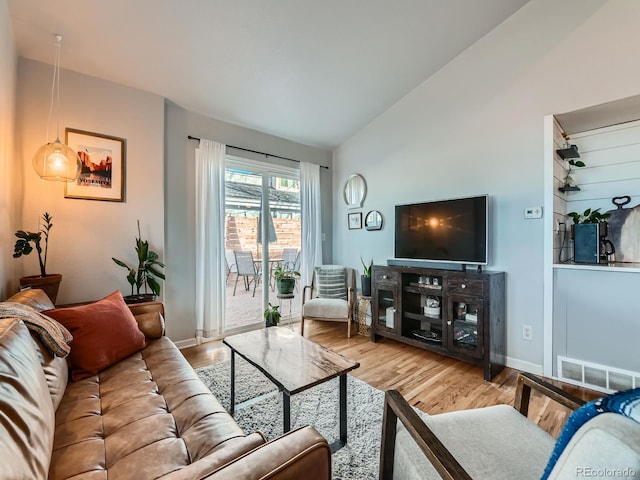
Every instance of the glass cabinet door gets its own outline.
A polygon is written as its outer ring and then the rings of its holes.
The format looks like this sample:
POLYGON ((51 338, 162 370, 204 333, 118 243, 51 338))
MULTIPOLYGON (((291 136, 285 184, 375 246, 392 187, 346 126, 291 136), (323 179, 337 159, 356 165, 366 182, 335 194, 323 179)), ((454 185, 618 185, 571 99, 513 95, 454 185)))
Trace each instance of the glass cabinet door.
POLYGON ((378 330, 385 330, 395 332, 398 326, 397 315, 397 293, 395 287, 378 286, 377 291, 377 306, 376 310, 377 314, 375 320, 378 324, 376 326, 378 330))
POLYGON ((448 328, 449 348, 470 355, 481 357, 483 352, 482 317, 483 307, 481 299, 466 299, 453 297, 450 302, 449 318, 447 322, 448 328))

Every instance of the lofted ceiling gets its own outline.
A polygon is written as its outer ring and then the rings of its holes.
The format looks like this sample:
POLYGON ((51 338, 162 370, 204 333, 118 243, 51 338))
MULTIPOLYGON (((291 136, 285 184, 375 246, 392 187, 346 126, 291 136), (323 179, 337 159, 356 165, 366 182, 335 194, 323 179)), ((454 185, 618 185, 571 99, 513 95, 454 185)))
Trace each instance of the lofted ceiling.
POLYGON ((301 143, 331 149, 339 145, 524 5, 528 0, 181 0, 7 0, 19 56, 52 64, 55 56, 54 33, 63 34, 62 67, 160 95, 191 111, 301 143))

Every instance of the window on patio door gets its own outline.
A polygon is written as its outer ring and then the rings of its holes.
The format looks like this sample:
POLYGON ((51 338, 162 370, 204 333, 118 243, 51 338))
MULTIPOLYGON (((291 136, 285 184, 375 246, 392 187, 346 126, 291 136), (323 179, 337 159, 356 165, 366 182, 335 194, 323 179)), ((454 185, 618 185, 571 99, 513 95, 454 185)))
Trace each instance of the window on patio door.
POLYGON ((288 259, 287 265, 298 270, 299 255, 301 244, 301 216, 299 170, 241 158, 228 156, 225 175, 225 252, 227 275, 224 329, 225 333, 259 328, 264 325, 263 313, 269 303, 279 305, 284 323, 300 317, 300 292, 295 291, 293 300, 278 300, 273 271, 277 265, 288 259), (262 219, 269 219, 263 225, 262 219))

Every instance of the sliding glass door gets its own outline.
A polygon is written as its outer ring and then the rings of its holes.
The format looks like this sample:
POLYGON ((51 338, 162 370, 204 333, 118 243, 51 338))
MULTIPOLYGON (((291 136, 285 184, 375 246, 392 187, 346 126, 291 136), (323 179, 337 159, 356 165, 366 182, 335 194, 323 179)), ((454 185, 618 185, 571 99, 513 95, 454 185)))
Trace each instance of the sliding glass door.
POLYGON ((278 298, 273 272, 280 264, 295 269, 299 258, 301 239, 299 170, 228 156, 225 177, 225 233, 226 285, 224 329, 226 333, 257 328, 264 325, 263 312, 268 304, 280 305, 284 320, 290 321, 300 314, 299 294, 294 289, 294 297, 290 299, 278 298))

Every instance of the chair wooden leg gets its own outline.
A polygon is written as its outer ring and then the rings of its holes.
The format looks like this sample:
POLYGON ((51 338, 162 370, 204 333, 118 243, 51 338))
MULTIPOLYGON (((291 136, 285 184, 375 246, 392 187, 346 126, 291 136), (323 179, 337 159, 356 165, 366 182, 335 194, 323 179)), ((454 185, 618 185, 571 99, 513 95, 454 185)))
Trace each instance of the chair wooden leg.
POLYGON ((304 336, 304 323, 305 319, 303 315, 301 318, 301 331, 300 329, 301 336, 304 336))
POLYGON ((351 327, 352 322, 350 318, 349 318, 347 322, 348 322, 348 338, 351 338, 351 327))

